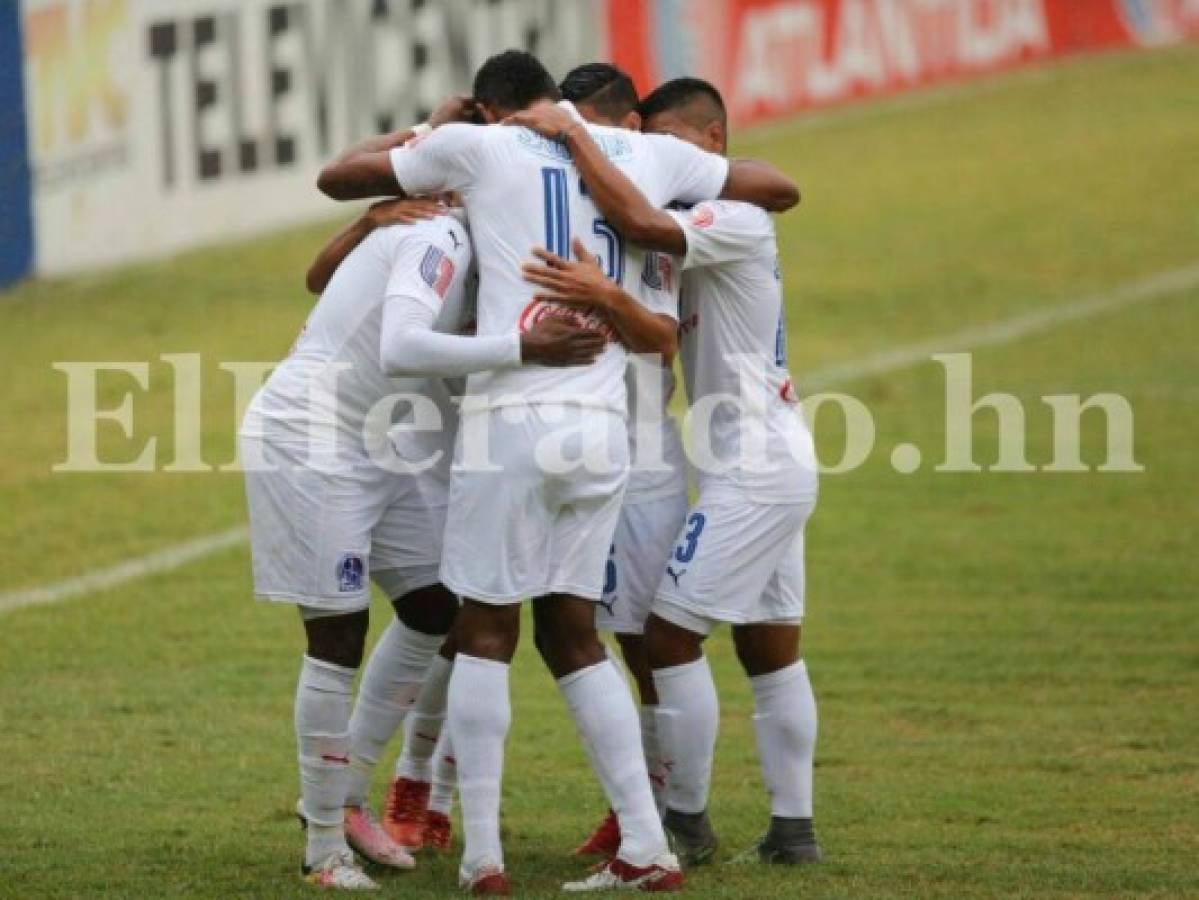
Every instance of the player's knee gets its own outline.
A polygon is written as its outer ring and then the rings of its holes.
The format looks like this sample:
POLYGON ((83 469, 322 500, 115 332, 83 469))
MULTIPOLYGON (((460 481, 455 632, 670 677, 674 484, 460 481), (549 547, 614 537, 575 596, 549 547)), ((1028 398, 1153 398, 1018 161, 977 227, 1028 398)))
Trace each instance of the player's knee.
POLYGON ((397 616, 404 625, 413 630, 424 634, 435 635, 446 635, 451 631, 459 610, 459 604, 456 596, 443 586, 439 584, 412 591, 397 599, 393 603, 397 616))
POLYGON ((784 669, 798 661, 800 657, 800 630, 798 625, 764 623, 739 626, 732 628, 735 651, 740 664, 748 677, 756 677, 784 669))
POLYGON ((594 624, 594 605, 578 598, 548 597, 538 599, 533 606, 539 651, 554 677, 560 678, 586 667, 604 662, 607 658, 607 651, 600 640, 594 624))
POLYGON ((468 600, 460 613, 455 629, 459 653, 483 659, 508 662, 512 659, 519 639, 520 621, 520 610, 518 606, 492 607, 468 600))
POLYGON ((696 661, 702 656, 704 636, 683 628, 652 614, 647 622, 644 641, 647 660, 651 669, 660 669, 683 665, 696 661))
POLYGON ((306 653, 309 657, 346 668, 357 669, 362 663, 369 624, 369 613, 365 610, 351 614, 325 617, 307 620, 305 626, 308 644, 306 653))

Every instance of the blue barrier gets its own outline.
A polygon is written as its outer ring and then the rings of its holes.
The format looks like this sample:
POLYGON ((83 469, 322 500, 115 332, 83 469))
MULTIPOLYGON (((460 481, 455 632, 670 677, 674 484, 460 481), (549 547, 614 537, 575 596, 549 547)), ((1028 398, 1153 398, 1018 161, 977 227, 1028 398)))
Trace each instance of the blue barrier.
POLYGON ((11 0, 0 0, 0 287, 9 284, 29 274, 33 263, 33 245, 30 170, 28 152, 20 14, 20 4, 11 0))

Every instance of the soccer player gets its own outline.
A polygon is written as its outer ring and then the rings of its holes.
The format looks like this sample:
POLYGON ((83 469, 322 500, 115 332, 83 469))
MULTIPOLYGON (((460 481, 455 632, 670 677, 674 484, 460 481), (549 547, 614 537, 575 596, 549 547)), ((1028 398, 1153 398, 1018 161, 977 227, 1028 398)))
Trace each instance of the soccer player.
MULTIPOLYGON (((600 872, 570 889, 594 890, 618 887, 663 891, 681 886, 682 876, 667 847, 643 760, 633 699, 594 631, 594 603, 601 597, 605 567, 625 482, 627 463, 623 346, 614 340, 593 365, 558 374, 531 369, 474 376, 467 382, 471 410, 463 409, 441 570, 442 582, 465 598, 457 626, 459 647, 448 695, 449 721, 457 758, 466 843, 459 881, 476 895, 508 892, 499 833, 499 805, 504 743, 510 722, 508 667, 519 637, 519 603, 531 596, 543 649, 622 827, 621 852, 600 872), (471 431, 486 440, 495 467, 462 464, 471 431)), ((605 271, 618 284, 644 264, 596 212, 561 145, 520 129, 448 125, 403 149, 351 151, 323 170, 319 186, 335 198, 456 191, 462 194, 476 243, 480 269, 479 336, 506 335, 546 316, 569 315, 595 324, 637 351, 653 351, 674 340, 669 310, 651 311, 636 302, 613 302, 600 317, 532 299, 519 262, 538 244, 567 258, 576 233, 585 234, 602 253, 605 271)), ((782 205, 795 200, 794 186, 776 173, 758 169, 731 172, 726 160, 677 140, 598 128, 596 133, 621 165, 665 203, 716 197, 724 190, 782 205)), ((489 59, 475 76, 474 97, 488 122, 496 122, 537 102, 557 100, 558 89, 539 61, 527 54, 511 51, 489 59)))
MULTIPOLYGON (((688 510, 688 482, 685 456, 678 425, 666 409, 676 387, 670 358, 657 365, 637 359, 627 372, 630 473, 596 619, 597 629, 613 633, 639 692, 642 746, 656 801, 662 810, 667 773, 663 767, 656 734, 656 692, 644 647, 643 632, 663 569, 688 510)), ((567 74, 560 85, 563 99, 571 101, 587 122, 640 131, 639 97, 631 77, 612 64, 599 62, 581 65, 567 74)), ((678 310, 680 261, 666 254, 649 253, 642 274, 642 290, 664 291, 669 308, 678 310)), ((577 848, 576 855, 612 858, 620 846, 620 829, 615 815, 611 810, 593 834, 577 848)), ((557 268, 544 267, 528 276, 543 287, 558 288, 558 302, 572 302, 562 293, 562 264, 557 268)), ((585 303, 586 292, 576 294, 585 303)))
MULTIPOLYGON (((350 724, 350 770, 345 813, 346 838, 350 847, 369 860, 383 863, 400 848, 409 853, 427 845, 446 850, 453 835, 449 815, 453 789, 452 750, 447 739, 439 741, 445 714, 444 698, 455 649, 452 637, 445 637, 457 612, 458 599, 438 583, 405 594, 393 601, 402 614, 392 621, 369 655, 350 724), (386 797, 381 828, 365 799, 378 759, 403 720, 405 743, 386 797), (440 649, 428 662, 428 646, 440 642, 440 649), (430 799, 430 780, 440 784, 436 797, 430 799), (438 754, 435 771, 430 759, 436 746, 438 754)), ((409 519, 408 526, 434 533, 439 548, 444 525, 453 443, 457 428, 457 410, 448 400, 461 392, 461 379, 429 378, 417 382, 417 392, 435 402, 444 426, 430 434, 431 444, 413 455, 439 459, 437 464, 413 475, 427 506, 427 522, 409 519)), ((465 226, 462 210, 449 210, 436 199, 412 198, 380 201, 334 237, 318 255, 307 275, 308 290, 319 295, 347 256, 377 228, 425 220, 449 214, 465 226)), ((474 326, 477 278, 468 277, 466 304, 461 318, 468 333, 474 326)))
MULTIPOLYGON (((363 735, 351 727, 352 687, 367 632, 370 578, 397 602, 398 623, 388 630, 403 637, 405 684, 418 684, 441 637, 424 633, 419 593, 436 587, 441 535, 417 479, 395 473, 388 452, 389 409, 396 393, 418 394, 413 383, 396 383, 390 375, 421 376, 424 359, 447 343, 460 348, 461 373, 484 367, 517 367, 526 363, 567 365, 588 363, 605 343, 593 332, 558 321, 540 323, 523 334, 480 338, 456 335, 464 315, 471 247, 464 227, 452 218, 441 216, 420 223, 377 228, 349 254, 320 297, 290 355, 275 370, 249 406, 240 434, 250 523, 255 592, 259 597, 298 605, 308 641, 297 688, 295 714, 301 787, 300 813, 307 826, 307 845, 302 867, 306 880, 323 887, 365 891, 376 886, 356 864, 346 841, 343 812, 351 782, 350 758, 363 735), (431 339, 420 334, 420 324, 434 322, 441 333, 431 339)), ((412 867, 412 859, 398 847, 376 844, 377 860, 398 868, 412 867)), ((369 672, 363 686, 364 699, 375 695, 369 672)))
MULTIPOLYGON (((773 224, 762 208, 726 201, 699 203, 686 212, 661 210, 610 162, 588 132, 552 109, 539 108, 516 118, 520 124, 564 139, 598 207, 627 238, 646 247, 684 256, 681 358, 690 403, 710 403, 706 432, 698 435, 707 453, 699 472, 699 499, 689 512, 657 594, 645 634, 658 697, 658 738, 670 770, 665 824, 685 862, 702 863, 712 858, 717 842, 706 812, 718 719, 718 698, 703 648, 703 640, 719 623, 731 624, 738 657, 751 683, 755 700, 755 732, 772 811, 770 827, 756 849, 762 861, 808 863, 821 858, 812 827, 812 772, 817 710, 799 644, 804 605, 803 531, 817 498, 814 449, 786 365, 784 311, 773 224)), ((720 93, 705 81, 687 78, 663 84, 641 103, 644 129, 667 133, 722 155, 727 151, 727 117, 720 93)))

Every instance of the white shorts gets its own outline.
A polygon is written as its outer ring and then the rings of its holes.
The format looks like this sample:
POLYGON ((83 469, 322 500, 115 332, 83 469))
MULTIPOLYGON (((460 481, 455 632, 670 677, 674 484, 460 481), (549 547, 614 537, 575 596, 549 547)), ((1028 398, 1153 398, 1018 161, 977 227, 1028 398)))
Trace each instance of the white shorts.
POLYGON ((753 501, 739 486, 717 479, 701 487, 700 497, 688 513, 658 589, 652 610, 656 615, 699 634, 708 634, 719 622, 736 625, 775 622, 799 623, 804 616, 804 527, 815 506, 815 499, 801 502, 770 504, 753 501))
POLYGON ((348 613, 367 608, 370 602, 369 582, 372 577, 391 598, 437 583, 445 509, 435 479, 384 472, 365 461, 347 461, 332 470, 318 470, 303 464, 305 448, 242 435, 243 458, 261 459, 269 469, 245 472, 255 593, 260 598, 299 604, 321 612, 348 613))
POLYGON ((685 474, 680 472, 681 491, 626 503, 622 507, 607 566, 603 595, 596 618, 596 627, 600 630, 620 634, 641 635, 680 529, 687 515, 689 501, 685 474))
POLYGON ((501 606, 549 594, 562 593, 597 600, 601 597, 606 565, 621 506, 628 466, 627 433, 623 416, 602 409, 539 405, 486 410, 462 416, 451 484, 440 581, 462 597, 501 606), (492 472, 469 464, 462 451, 474 428, 487 436, 492 472), (565 461, 592 459, 603 463, 591 472, 577 464, 567 471, 554 471, 548 458, 558 446, 565 461))

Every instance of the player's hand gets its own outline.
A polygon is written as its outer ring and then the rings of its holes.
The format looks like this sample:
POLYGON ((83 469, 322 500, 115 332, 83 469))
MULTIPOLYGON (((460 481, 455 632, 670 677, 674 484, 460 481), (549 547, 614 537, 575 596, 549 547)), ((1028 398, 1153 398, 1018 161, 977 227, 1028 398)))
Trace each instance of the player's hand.
POLYGON ((460 122, 469 123, 475 121, 476 109, 476 104, 473 99, 465 95, 452 95, 433 111, 428 120, 428 124, 435 128, 445 124, 460 122))
POLYGON ((402 198, 379 201, 371 205, 363 216, 366 221, 373 229, 401 223, 412 223, 433 218, 446 212, 441 202, 425 198, 402 198))
POLYGON ((589 252, 580 239, 574 238, 573 246, 577 261, 566 260, 542 248, 534 248, 533 253, 543 264, 526 263, 522 269, 525 279, 540 288, 537 299, 574 307, 588 307, 606 309, 617 286, 601 271, 598 258, 589 252))
POLYGON ((562 367, 590 364, 603 352, 608 342, 606 337, 599 332, 576 325, 551 316, 542 319, 521 335, 521 357, 523 362, 562 367))
POLYGON ((578 122, 566 109, 554 102, 546 100, 534 104, 526 109, 504 119, 502 124, 528 128, 545 137, 553 139, 560 139, 578 122))

